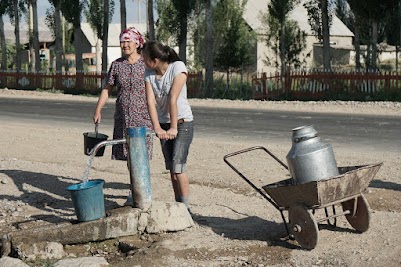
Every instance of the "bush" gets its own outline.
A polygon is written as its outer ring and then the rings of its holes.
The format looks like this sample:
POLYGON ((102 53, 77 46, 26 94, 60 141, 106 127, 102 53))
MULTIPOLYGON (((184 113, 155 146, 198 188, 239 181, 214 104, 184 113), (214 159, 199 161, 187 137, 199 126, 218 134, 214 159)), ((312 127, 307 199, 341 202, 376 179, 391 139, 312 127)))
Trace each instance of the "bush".
POLYGON ((226 99, 237 100, 235 99, 243 100, 247 100, 251 99, 252 95, 252 86, 251 81, 245 80, 241 81, 240 77, 232 78, 228 86, 226 81, 223 76, 219 79, 214 79, 214 90, 212 98, 219 99, 226 99))

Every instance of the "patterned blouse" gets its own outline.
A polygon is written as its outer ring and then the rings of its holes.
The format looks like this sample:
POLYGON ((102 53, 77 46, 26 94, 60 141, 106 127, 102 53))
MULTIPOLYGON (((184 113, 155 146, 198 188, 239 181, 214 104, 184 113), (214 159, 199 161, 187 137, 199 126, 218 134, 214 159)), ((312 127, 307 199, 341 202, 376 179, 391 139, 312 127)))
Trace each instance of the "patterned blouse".
MULTIPOLYGON (((114 120, 114 128, 113 139, 120 139, 125 138, 125 129, 129 127, 134 127, 145 126, 152 130, 153 128, 150 118, 147 106, 145 87, 144 79, 145 63, 141 57, 135 64, 130 64, 126 58, 120 58, 112 62, 108 75, 108 84, 112 86, 116 86, 118 94, 116 101, 114 120)), ((127 151, 125 145, 114 145, 112 151, 112 159, 126 160, 127 156, 127 151)), ((151 159, 152 151, 152 145, 151 138, 148 136, 147 141, 149 156, 151 159)))

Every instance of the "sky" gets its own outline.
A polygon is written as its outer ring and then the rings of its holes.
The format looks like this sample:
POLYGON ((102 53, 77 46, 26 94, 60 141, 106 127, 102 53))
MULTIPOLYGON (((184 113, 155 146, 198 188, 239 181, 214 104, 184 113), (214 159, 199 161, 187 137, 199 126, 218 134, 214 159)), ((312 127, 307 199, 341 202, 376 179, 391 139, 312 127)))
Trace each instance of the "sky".
MULTIPOLYGON (((127 20, 127 24, 136 23, 146 23, 146 0, 126 0, 127 20)), ((44 17, 46 14, 46 10, 51 6, 48 0, 37 0, 38 12, 38 17, 44 17)), ((115 8, 113 18, 111 23, 120 23, 119 0, 115 0, 115 8)), ((9 22, 8 16, 4 20, 9 22)), ((85 19, 83 16, 83 20, 85 19)))

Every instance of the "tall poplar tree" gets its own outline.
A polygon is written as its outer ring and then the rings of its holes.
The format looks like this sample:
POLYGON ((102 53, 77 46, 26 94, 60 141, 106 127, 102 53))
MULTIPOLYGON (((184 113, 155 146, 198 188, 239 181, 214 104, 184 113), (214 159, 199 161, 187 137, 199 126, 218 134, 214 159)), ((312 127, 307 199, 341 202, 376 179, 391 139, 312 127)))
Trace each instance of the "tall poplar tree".
POLYGON ((155 31, 154 12, 154 4, 153 0, 147 0, 147 20, 148 36, 149 40, 155 40, 155 31))
POLYGON ((378 47, 379 34, 378 29, 379 31, 380 24, 385 22, 384 18, 392 13, 388 11, 391 11, 398 8, 399 0, 388 0, 384 1, 378 0, 368 0, 364 1, 352 0, 348 0, 349 5, 356 16, 360 19, 362 18, 370 22, 370 30, 371 34, 367 53, 365 60, 365 66, 366 70, 377 70, 378 47))
POLYGON ((15 60, 16 64, 16 72, 20 72, 21 70, 21 53, 20 32, 20 25, 21 13, 22 13, 24 9, 24 3, 18 0, 12 0, 12 3, 11 3, 9 15, 11 20, 14 25, 14 30, 16 42, 15 44, 16 48, 16 56, 15 60))
POLYGON ((173 37, 177 43, 179 47, 179 55, 182 60, 186 63, 187 45, 188 23, 188 19, 193 11, 195 7, 196 0, 188 0, 184 1, 180 0, 163 0, 158 2, 158 8, 159 20, 158 31, 159 39, 168 39, 169 37, 173 37))
POLYGON ((102 73, 106 73, 107 72, 108 64, 108 40, 109 20, 110 4, 110 0, 103 0, 103 18, 104 16, 102 35, 102 73))
MULTIPOLYGON (((81 28, 81 22, 82 12, 84 8, 85 2, 84 0, 62 0, 61 7, 62 12, 66 20, 73 25, 74 33, 74 44, 75 56, 76 70, 77 74, 83 74, 83 65, 82 54, 83 54, 82 50, 83 34, 81 28)), ((80 87, 82 81, 78 79, 77 82, 77 86, 80 87)))
MULTIPOLYGON (((284 75, 286 71, 286 65, 287 67, 286 58, 286 47, 287 49, 286 40, 285 35, 286 37, 286 22, 287 24, 289 14, 299 2, 298 0, 273 0, 267 5, 268 13, 266 18, 265 16, 265 23, 273 23, 278 26, 277 31, 278 29, 279 46, 281 66, 281 74, 284 75), (269 21, 269 17, 277 22, 269 21)), ((274 28, 270 28, 274 25, 268 25, 268 30, 274 30, 274 28)))
POLYGON ((205 45, 206 49, 205 68, 206 72, 205 73, 205 77, 206 97, 211 97, 213 94, 213 89, 214 84, 213 75, 213 19, 212 0, 206 0, 205 11, 205 24, 206 28, 205 45))
POLYGON ((56 60, 55 64, 56 69, 56 73, 62 73, 63 59, 62 34, 61 9, 61 0, 50 0, 51 5, 52 4, 54 8, 54 12, 53 16, 54 20, 54 26, 55 44, 55 48, 56 60))
POLYGON ((227 0, 219 2, 216 6, 217 9, 221 9, 216 14, 224 14, 217 23, 220 25, 222 40, 216 52, 216 56, 214 62, 216 67, 226 72, 227 86, 227 90, 229 89, 230 81, 230 73, 233 71, 242 69, 253 63, 254 50, 256 46, 256 34, 251 30, 242 17, 246 3, 246 1, 234 0, 227 0))
POLYGON ((31 68, 32 72, 40 73, 40 67, 41 69, 40 62, 40 56, 39 58, 40 50, 39 37, 38 22, 37 1, 38 0, 30 0, 28 1, 29 9, 29 42, 30 48, 31 68))
POLYGON ((330 36, 330 32, 328 4, 328 0, 321 0, 321 6, 322 26, 323 47, 323 64, 324 70, 331 70, 331 55, 330 36))
MULTIPOLYGON (((101 49, 100 42, 104 37, 104 25, 105 21, 104 12, 104 4, 103 0, 90 0, 87 4, 87 6, 84 12, 85 17, 92 29, 95 33, 97 37, 96 44, 96 70, 99 75, 102 71, 101 56, 102 54, 101 49)), ((115 4, 113 0, 110 3, 108 16, 109 18, 109 23, 111 23, 114 12, 114 8, 115 4)))
POLYGON ((7 69, 7 54, 6 43, 4 25, 3 16, 7 13, 7 9, 9 5, 9 4, 8 0, 2 0, 0 3, 0 38, 1 58, 1 66, 0 70, 2 71, 6 71, 7 69))
POLYGON ((300 30, 298 23, 295 21, 288 19, 284 20, 284 30, 281 30, 282 26, 278 18, 273 17, 274 14, 268 12, 262 13, 261 20, 263 24, 264 32, 263 38, 267 46, 274 52, 272 56, 265 55, 264 63, 269 66, 274 66, 282 71, 284 70, 282 66, 283 62, 286 64, 286 71, 290 67, 298 68, 302 65, 303 61, 301 61, 300 56, 302 52, 306 47, 306 32, 300 30), (284 50, 284 60, 281 59, 283 50, 284 50), (284 45, 285 45, 284 49, 281 49, 284 45), (280 58, 280 60, 276 59, 280 58))
POLYGON ((323 60, 322 65, 325 70, 329 70, 331 69, 330 34, 329 28, 332 22, 332 18, 331 14, 328 10, 328 0, 309 0, 302 5, 307 9, 309 26, 310 25, 312 30, 316 35, 319 40, 323 45, 323 60))
MULTIPOLYGON (((127 27, 126 10, 126 0, 120 0, 120 17, 121 27, 121 31, 125 30, 127 27)), ((111 7, 111 2, 110 5, 111 7)))

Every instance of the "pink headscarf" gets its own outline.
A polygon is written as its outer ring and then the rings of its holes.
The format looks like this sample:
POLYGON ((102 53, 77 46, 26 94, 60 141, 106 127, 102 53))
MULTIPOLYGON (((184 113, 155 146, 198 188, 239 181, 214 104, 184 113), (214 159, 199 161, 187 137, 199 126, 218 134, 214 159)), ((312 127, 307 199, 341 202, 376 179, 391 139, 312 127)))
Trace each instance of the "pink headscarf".
POLYGON ((142 48, 144 43, 144 40, 141 34, 138 30, 133 27, 129 27, 131 28, 126 29, 120 33, 120 42, 128 41, 132 41, 139 45, 140 48, 142 48))

